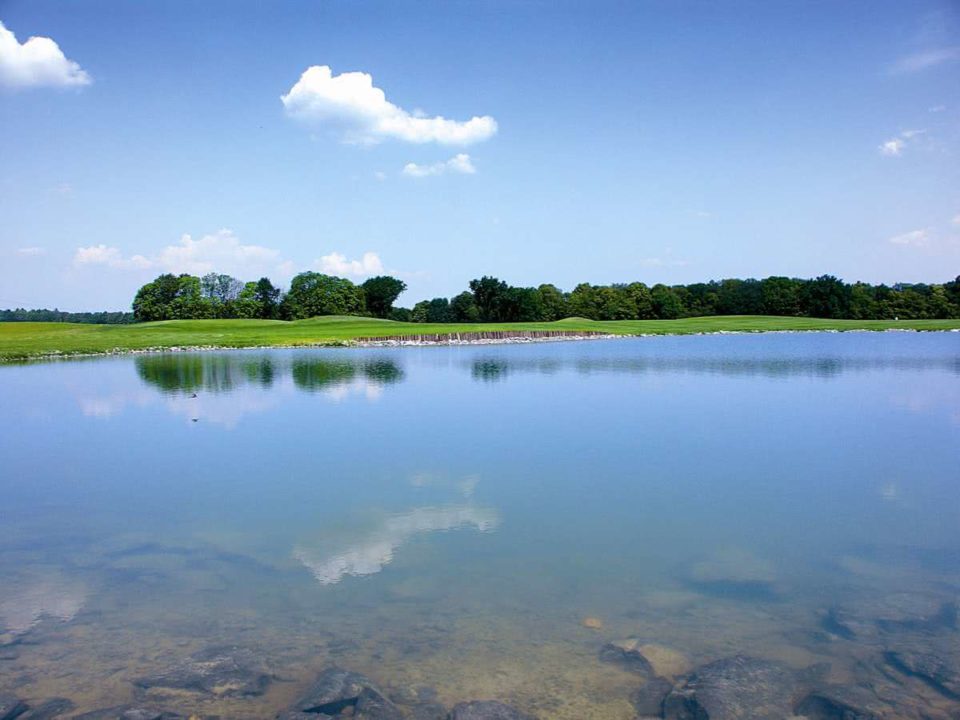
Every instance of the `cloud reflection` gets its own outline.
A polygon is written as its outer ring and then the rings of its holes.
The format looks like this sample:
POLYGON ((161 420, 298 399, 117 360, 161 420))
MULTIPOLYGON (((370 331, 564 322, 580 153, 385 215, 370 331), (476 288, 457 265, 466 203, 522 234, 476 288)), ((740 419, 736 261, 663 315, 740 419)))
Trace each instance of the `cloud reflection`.
POLYGON ((422 533, 463 529, 473 529, 483 533, 493 531, 499 523, 499 515, 496 510, 469 505, 440 507, 422 507, 388 517, 377 527, 364 535, 359 541, 348 544, 333 552, 324 552, 301 546, 294 549, 294 557, 306 566, 322 585, 335 584, 347 576, 363 576, 375 574, 391 563, 398 548, 415 535, 422 533))

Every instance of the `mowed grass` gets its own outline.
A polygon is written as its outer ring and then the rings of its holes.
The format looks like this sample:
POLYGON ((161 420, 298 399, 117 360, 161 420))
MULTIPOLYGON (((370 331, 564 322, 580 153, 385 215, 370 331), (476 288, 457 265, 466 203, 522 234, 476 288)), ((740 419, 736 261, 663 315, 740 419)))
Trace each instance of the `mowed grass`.
POLYGON ((401 337, 422 334, 455 334, 459 332, 548 330, 589 331, 621 335, 684 334, 723 332, 804 331, 827 330, 960 330, 960 320, 837 320, 768 316, 720 316, 662 320, 624 321, 593 321, 580 318, 570 318, 556 322, 465 324, 419 324, 343 316, 331 316, 291 322, 262 320, 219 320, 167 321, 127 325, 102 325, 59 323, 0 323, 0 361, 11 361, 42 357, 184 347, 220 347, 235 348, 265 346, 286 347, 344 344, 372 337, 401 337))

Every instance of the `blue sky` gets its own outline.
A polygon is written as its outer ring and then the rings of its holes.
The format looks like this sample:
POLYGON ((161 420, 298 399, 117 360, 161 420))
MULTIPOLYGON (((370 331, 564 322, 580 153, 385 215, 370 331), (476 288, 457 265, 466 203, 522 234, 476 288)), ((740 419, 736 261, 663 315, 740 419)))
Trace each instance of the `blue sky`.
POLYGON ((160 2, 0 0, 0 306, 53 306, 73 310, 126 308, 138 286, 162 272, 225 271, 250 280, 265 274, 286 285, 292 272, 317 268, 359 280, 382 271, 403 277, 410 286, 401 303, 460 292, 471 278, 490 273, 515 284, 642 281, 676 283, 727 277, 836 274, 848 280, 943 282, 960 274, 960 7, 952 2, 424 2, 160 2))

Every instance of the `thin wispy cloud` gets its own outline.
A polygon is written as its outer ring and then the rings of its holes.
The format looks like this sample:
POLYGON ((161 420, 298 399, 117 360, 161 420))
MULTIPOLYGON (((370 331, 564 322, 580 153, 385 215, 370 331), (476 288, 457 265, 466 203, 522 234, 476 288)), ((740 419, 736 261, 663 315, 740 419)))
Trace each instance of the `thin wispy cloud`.
POLYGON ((887 242, 895 245, 919 247, 927 245, 930 239, 930 231, 926 229, 918 229, 890 237, 887 242))
POLYGON ((391 139, 420 144, 434 142, 445 145, 467 145, 488 139, 497 132, 497 123, 491 115, 476 116, 464 121, 451 120, 439 115, 431 116, 418 112, 410 112, 387 100, 385 92, 374 85, 372 75, 362 72, 348 72, 334 76, 330 67, 323 65, 308 68, 293 87, 281 99, 287 114, 295 119, 330 128, 346 143, 372 144, 391 139))
POLYGON ((897 136, 884 141, 878 148, 881 154, 885 156, 894 157, 902 155, 908 144, 914 141, 926 133, 925 129, 904 130, 897 136))
POLYGON ((78 63, 67 58, 55 41, 47 37, 31 37, 21 44, 13 33, 0 21, 0 86, 13 88, 52 87, 78 87, 88 85, 93 81, 88 73, 82 69, 78 63))
POLYGON ((449 173, 458 174, 473 174, 477 172, 469 155, 461 153, 448 160, 428 165, 422 165, 411 162, 404 166, 402 174, 406 176, 418 178, 441 175, 449 173))
POLYGON ((890 68, 891 73, 895 75, 913 74, 948 63, 954 62, 960 58, 960 46, 948 46, 928 49, 916 52, 905 56, 896 61, 890 68))
POLYGON ((46 254, 46 248, 35 246, 18 248, 16 252, 19 256, 26 257, 34 257, 46 254))

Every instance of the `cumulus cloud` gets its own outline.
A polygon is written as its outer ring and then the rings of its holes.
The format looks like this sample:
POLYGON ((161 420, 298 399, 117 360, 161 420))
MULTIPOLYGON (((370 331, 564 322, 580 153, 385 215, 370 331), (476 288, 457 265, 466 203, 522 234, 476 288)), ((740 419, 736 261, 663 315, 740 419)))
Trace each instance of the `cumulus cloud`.
POLYGON ((153 263, 142 255, 134 255, 126 258, 118 248, 101 244, 90 246, 77 248, 74 257, 75 265, 82 266, 101 265, 121 269, 145 269, 152 267, 153 263))
POLYGON ((164 269, 173 272, 200 275, 213 271, 246 277, 261 273, 292 268, 281 260, 279 251, 259 245, 250 245, 241 243, 238 237, 229 229, 223 229, 195 240, 189 233, 182 236, 179 243, 164 247, 155 259, 155 264, 164 269))
POLYGON ((90 76, 75 62, 67 59, 55 41, 46 37, 31 37, 21 44, 13 33, 0 21, 0 85, 16 88, 43 87, 76 87, 88 85, 92 82, 90 76))
POLYGON ((924 229, 920 229, 908 232, 889 238, 889 242, 896 245, 909 246, 923 246, 928 243, 930 236, 929 230, 924 229))
POLYGON ((475 174, 476 170, 469 155, 461 153, 446 161, 436 163, 428 165, 420 165, 412 162, 405 165, 402 171, 404 175, 417 178, 440 175, 447 173, 447 172, 461 174, 475 174))
POLYGON ((898 60, 891 68, 892 74, 912 74, 950 62, 957 60, 960 56, 960 45, 927 49, 908 55, 898 60))
POLYGON ((466 145, 488 139, 497 132, 497 122, 491 116, 475 116, 465 121, 452 120, 439 116, 430 116, 417 112, 411 113, 388 101, 383 90, 373 85, 372 75, 361 72, 348 72, 334 76, 330 67, 325 65, 309 67, 287 94, 280 97, 288 115, 299 120, 326 125, 338 131, 346 143, 373 144, 389 138, 414 143, 435 142, 446 145, 466 145))
POLYGON ((360 260, 350 260, 344 255, 338 252, 333 252, 320 258, 316 261, 316 265, 320 271, 326 274, 348 277, 366 277, 383 273, 384 269, 382 262, 378 254, 370 251, 364 253, 360 260))
POLYGON ((21 256, 28 257, 43 255, 47 252, 44 248, 36 246, 31 246, 29 247, 24 247, 16 249, 16 253, 21 256))
POLYGON ((78 248, 74 256, 74 264, 78 266, 104 266, 117 269, 147 270, 151 269, 174 273, 185 273, 200 275, 213 271, 225 273, 245 278, 268 274, 284 277, 291 275, 294 268, 292 263, 281 258, 279 251, 257 245, 243 244, 231 230, 223 229, 196 239, 188 234, 183 235, 177 244, 165 246, 157 253, 148 257, 140 254, 125 256, 119 248, 102 244, 78 248))

